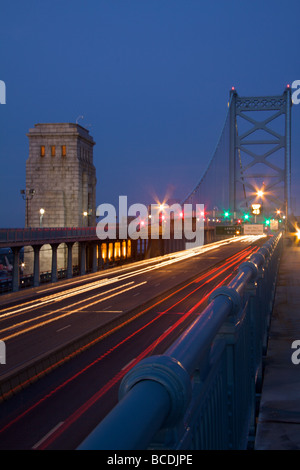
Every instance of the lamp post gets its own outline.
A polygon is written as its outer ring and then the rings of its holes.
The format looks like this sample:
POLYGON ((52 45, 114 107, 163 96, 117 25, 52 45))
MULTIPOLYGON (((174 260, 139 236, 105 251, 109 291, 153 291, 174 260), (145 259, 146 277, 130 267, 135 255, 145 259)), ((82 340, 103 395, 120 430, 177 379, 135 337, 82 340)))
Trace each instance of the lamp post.
POLYGON ((29 210, 28 201, 32 199, 36 191, 35 190, 36 189, 23 189, 19 191, 22 196, 23 200, 27 201, 26 202, 26 227, 28 227, 28 214, 29 210))
POLYGON ((43 216, 45 212, 45 211, 42 207, 40 210, 40 228, 42 228, 43 220, 43 216))
POLYGON ((88 213, 89 212, 85 211, 83 213, 84 226, 88 226, 88 213))

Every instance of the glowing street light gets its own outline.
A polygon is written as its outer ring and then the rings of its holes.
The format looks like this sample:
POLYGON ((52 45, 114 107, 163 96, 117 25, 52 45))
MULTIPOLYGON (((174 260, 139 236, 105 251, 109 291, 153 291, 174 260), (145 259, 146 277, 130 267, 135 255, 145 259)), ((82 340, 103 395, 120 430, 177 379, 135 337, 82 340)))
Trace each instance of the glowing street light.
POLYGON ((84 226, 88 226, 88 211, 83 211, 83 222, 84 226))
POLYGON ((42 208, 40 208, 40 228, 42 228, 43 217, 45 212, 46 211, 42 208))
POLYGON ((261 198, 263 197, 264 193, 262 190, 258 190, 257 192, 257 196, 261 198))

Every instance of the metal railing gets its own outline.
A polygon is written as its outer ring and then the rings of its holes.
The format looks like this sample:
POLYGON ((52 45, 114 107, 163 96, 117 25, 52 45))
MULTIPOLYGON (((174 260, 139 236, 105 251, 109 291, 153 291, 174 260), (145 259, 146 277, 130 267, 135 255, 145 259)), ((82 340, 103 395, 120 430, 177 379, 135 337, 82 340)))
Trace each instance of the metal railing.
POLYGON ((246 449, 251 438, 255 433, 255 414, 257 395, 262 376, 262 357, 266 350, 268 330, 275 292, 278 268, 283 242, 282 232, 267 241, 261 249, 240 266, 237 274, 230 283, 215 290, 212 294, 208 306, 178 339, 161 356, 151 356, 143 360, 130 370, 121 382, 119 393, 119 402, 77 449, 81 450, 93 449, 108 450, 170 449, 175 450, 246 449))
POLYGON ((0 247, 6 246, 21 245, 29 243, 44 243, 49 241, 54 243, 62 240, 66 242, 71 241, 79 241, 80 239, 87 240, 98 240, 95 227, 63 228, 57 228, 46 228, 4 229, 0 229, 0 247))

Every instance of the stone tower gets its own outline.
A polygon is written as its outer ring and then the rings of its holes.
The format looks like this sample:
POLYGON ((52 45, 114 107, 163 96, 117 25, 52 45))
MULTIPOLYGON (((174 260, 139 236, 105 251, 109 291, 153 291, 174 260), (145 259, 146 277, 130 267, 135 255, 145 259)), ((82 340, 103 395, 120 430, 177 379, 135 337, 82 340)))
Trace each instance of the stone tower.
POLYGON ((77 124, 67 123, 50 123, 48 124, 36 124, 27 135, 29 139, 29 157, 26 163, 26 190, 35 189, 35 195, 28 201, 26 219, 28 227, 73 227, 96 226, 96 172, 93 163, 93 148, 95 142, 86 129, 77 124), (41 218, 40 209, 45 211, 41 218))
MULTIPOLYGON (((77 124, 71 123, 39 123, 32 128, 27 135, 29 139, 29 157, 26 163, 26 194, 34 193, 33 197, 28 197, 26 205, 26 219, 25 226, 30 227, 77 227, 96 226, 96 173, 93 161, 93 148, 95 143, 88 130, 77 124)), ((51 251, 44 246, 40 256, 41 272, 48 270, 51 251)), ((66 247, 60 245, 58 253, 58 269, 64 268, 66 263, 66 247)), ((30 272, 32 268, 32 256, 27 255, 25 261, 27 267, 26 271, 30 272)), ((73 254, 76 256, 76 249, 73 254)))

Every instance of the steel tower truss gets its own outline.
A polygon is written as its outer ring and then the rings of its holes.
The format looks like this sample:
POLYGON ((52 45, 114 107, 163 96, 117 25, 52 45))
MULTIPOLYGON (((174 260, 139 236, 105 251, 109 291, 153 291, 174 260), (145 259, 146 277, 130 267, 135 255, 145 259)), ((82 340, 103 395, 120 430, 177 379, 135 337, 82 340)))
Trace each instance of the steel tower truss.
POLYGON ((262 202, 265 211, 269 211, 270 216, 274 210, 279 210, 288 217, 291 211, 291 90, 289 85, 281 96, 240 97, 234 89, 231 90, 230 103, 230 144, 229 167, 229 198, 231 210, 237 213, 249 209, 252 202, 257 202, 258 190, 263 191, 262 202), (274 123, 279 120, 283 131, 273 130, 274 123), (239 132, 239 127, 241 123, 249 129, 239 132), (278 151, 282 156, 278 160, 278 151), (282 157, 282 164, 278 163, 282 157))

